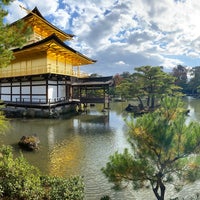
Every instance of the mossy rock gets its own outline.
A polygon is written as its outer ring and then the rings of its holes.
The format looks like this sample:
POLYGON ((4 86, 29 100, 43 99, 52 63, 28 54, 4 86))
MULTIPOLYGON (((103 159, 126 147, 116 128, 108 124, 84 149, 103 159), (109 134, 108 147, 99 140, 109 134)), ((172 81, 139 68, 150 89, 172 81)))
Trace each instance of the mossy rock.
POLYGON ((22 136, 22 137, 18 143, 19 146, 27 150, 33 151, 31 150, 36 150, 38 149, 39 139, 35 136, 22 136))

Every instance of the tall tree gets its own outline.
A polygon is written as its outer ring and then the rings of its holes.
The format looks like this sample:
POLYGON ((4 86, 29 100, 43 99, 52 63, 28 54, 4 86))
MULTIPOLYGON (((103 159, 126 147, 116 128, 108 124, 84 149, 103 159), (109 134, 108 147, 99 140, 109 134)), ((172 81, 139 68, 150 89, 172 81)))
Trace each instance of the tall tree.
MULTIPOLYGON (((0 68, 5 67, 7 67, 10 62, 14 58, 12 50, 13 47, 22 47, 25 42, 27 41, 27 36, 28 38, 31 33, 31 29, 27 26, 23 26, 25 25, 22 23, 16 23, 9 25, 5 23, 4 24, 5 18, 8 14, 6 10, 6 6, 10 4, 13 0, 1 0, 0 3, 0 68)), ((0 133, 4 133, 6 129, 7 129, 9 124, 5 117, 1 109, 0 111, 0 133)))
POLYGON ((147 108, 146 109, 155 107, 155 100, 158 99, 162 98, 163 95, 168 94, 172 94, 176 93, 181 89, 174 84, 175 78, 169 74, 164 72, 162 68, 162 67, 143 66, 141 67, 135 68, 136 73, 134 73, 130 76, 122 81, 122 82, 118 87, 118 93, 122 93, 123 96, 126 93, 127 96, 137 97, 140 103, 139 104, 141 109, 147 108))
POLYGON ((175 84, 180 87, 183 88, 183 92, 186 93, 187 88, 188 76, 188 70, 185 66, 179 65, 177 65, 177 66, 173 68, 172 72, 172 76, 176 77, 175 78, 175 84))
POLYGON ((188 84, 188 89, 189 87, 190 94, 195 95, 197 94, 198 87, 200 86, 200 66, 195 66, 197 67, 193 67, 191 70, 191 76, 192 76, 188 84))
POLYGON ((126 71, 127 72, 123 72, 120 76, 124 78, 129 78, 131 76, 130 72, 126 71))
POLYGON ((154 108, 155 104, 155 98, 159 98, 165 94, 172 94, 175 89, 174 82, 174 78, 170 75, 164 72, 162 67, 158 66, 157 67, 147 66, 143 66, 135 69, 136 71, 135 76, 138 77, 139 83, 135 83, 136 87, 140 87, 141 94, 144 98, 145 95, 147 98, 147 107, 149 107, 154 108))
POLYGON ((6 23, 3 22, 5 22, 5 18, 8 14, 8 12, 6 10, 6 6, 10 4, 13 0, 2 0, 0 3, 0 49, 0 67, 7 67, 11 60, 14 59, 12 48, 17 47, 22 47, 27 40, 27 37, 30 35, 31 31, 29 27, 27 26, 23 26, 25 25, 21 22, 14 23, 10 25, 6 23))
MULTIPOLYGON (((12 49, 16 47, 22 47, 26 42, 32 31, 28 26, 26 26, 21 22, 17 22, 10 25, 6 23, 5 22, 5 17, 9 14, 6 10, 6 6, 7 6, 12 2, 15 0, 1 0, 0 3, 0 68, 7 67, 8 65, 14 58, 13 54, 12 49)), ((5 115, 4 117, 2 110, 0 113, 0 132, 3 132, 8 124, 6 122, 5 115)))
POLYGON ((194 121, 187 126, 185 122, 186 117, 180 101, 178 98, 171 98, 167 97, 162 99, 161 106, 159 109, 152 113, 146 114, 139 118, 130 120, 127 123, 129 130, 130 137, 129 141, 133 149, 132 153, 127 149, 121 154, 117 152, 109 158, 111 159, 102 170, 104 174, 108 177, 109 181, 113 182, 116 186, 120 186, 122 183, 131 181, 135 189, 145 187, 147 183, 149 183, 155 196, 158 200, 164 200, 166 189, 166 183, 182 184, 187 182, 187 180, 193 181, 198 178, 200 178, 200 167, 199 162, 200 154, 200 125, 194 121))
POLYGON ((183 84, 187 83, 188 78, 187 77, 188 70, 185 66, 179 65, 177 65, 177 66, 173 68, 172 73, 173 76, 176 77, 175 83, 180 86, 183 84))
POLYGON ((122 82, 123 78, 121 75, 117 74, 116 73, 113 77, 114 85, 116 86, 120 84, 122 82))

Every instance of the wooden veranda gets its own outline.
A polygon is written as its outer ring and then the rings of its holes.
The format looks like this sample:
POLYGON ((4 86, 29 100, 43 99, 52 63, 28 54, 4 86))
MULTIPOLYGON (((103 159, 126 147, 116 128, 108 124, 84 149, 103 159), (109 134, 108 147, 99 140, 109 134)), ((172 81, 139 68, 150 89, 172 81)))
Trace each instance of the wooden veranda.
POLYGON ((103 103, 104 104, 104 108, 109 108, 109 89, 113 82, 112 76, 108 76, 110 77, 98 77, 82 78, 72 84, 73 95, 73 99, 80 99, 80 103, 87 104, 103 103))

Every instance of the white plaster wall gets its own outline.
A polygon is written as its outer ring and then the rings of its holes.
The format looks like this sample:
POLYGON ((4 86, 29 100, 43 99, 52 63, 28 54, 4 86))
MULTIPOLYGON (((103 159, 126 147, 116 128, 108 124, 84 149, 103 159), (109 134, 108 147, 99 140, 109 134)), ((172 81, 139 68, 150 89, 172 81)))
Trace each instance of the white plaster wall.
POLYGON ((40 95, 33 95, 32 98, 32 102, 36 102, 37 103, 41 102, 42 103, 46 103, 46 96, 40 95))
POLYGON ((1 89, 1 93, 8 94, 12 93, 11 92, 11 88, 9 87, 4 87, 1 89))
MULTIPOLYGON (((66 88, 65 83, 64 81, 60 81, 58 87, 55 85, 57 85, 57 81, 48 81, 48 100, 50 99, 52 103, 56 99, 67 96, 66 95, 66 88), (58 88, 58 92, 57 90, 58 88)), ((45 101, 46 103, 46 85, 42 85, 47 83, 45 82, 47 81, 32 81, 32 101, 34 102, 38 102, 39 100, 44 103, 45 101)), ((28 81, 21 83, 21 92, 22 94, 21 99, 27 102, 30 101, 30 87, 27 85, 30 85, 30 82, 28 81)), ((1 85, 2 100, 9 101, 11 101, 11 96, 10 98, 11 91, 11 87, 4 87, 7 86, 11 86, 11 84, 10 83, 6 83, 1 85)), ((19 101, 20 97, 21 96, 17 94, 20 94, 20 86, 19 82, 16 82, 12 84, 12 92, 13 94, 12 101, 19 101)))
POLYGON ((46 92, 46 87, 44 86, 33 86, 32 89, 32 94, 45 94, 46 92))
POLYGON ((13 95, 12 100, 14 102, 19 101, 20 100, 20 96, 18 95, 13 95))
POLYGON ((1 100, 6 101, 10 101, 10 95, 2 95, 1 98, 1 100))
MULTIPOLYGON (((46 84, 46 81, 33 81, 32 84, 33 84, 32 91, 33 96, 32 97, 32 101, 34 102, 38 102, 40 101, 44 103, 46 102, 46 86, 41 84, 46 84)), ((9 83, 5 83, 1 84, 1 99, 5 101, 11 101, 11 97, 10 95, 11 93, 11 84, 9 83), (10 86, 10 87, 8 87, 6 86, 10 86)), ((25 81, 27 82, 22 82, 21 85, 22 85, 21 90, 22 93, 21 100, 23 100, 26 102, 30 102, 30 86, 27 86, 31 84, 30 83, 29 81, 25 81)), ((12 101, 14 101, 15 102, 20 100, 20 84, 19 82, 16 82, 12 83, 12 94, 13 92, 12 101)))
POLYGON ((21 97, 23 102, 30 102, 30 96, 28 96, 22 95, 21 97))
POLYGON ((65 97, 66 96, 65 91, 65 86, 63 85, 59 85, 58 87, 58 91, 59 97, 65 97))
POLYGON ((49 85, 48 88, 48 99, 52 100, 56 98, 57 98, 57 86, 51 85, 49 85))
POLYGON ((12 93, 15 94, 20 94, 20 87, 13 87, 12 89, 12 93))
POLYGON ((1 93, 4 95, 1 95, 1 100, 6 101, 10 101, 10 95, 11 91, 10 87, 6 87, 4 86, 9 86, 12 84, 8 83, 2 83, 1 86, 1 93))
POLYGON ((22 86, 22 94, 30 94, 30 87, 28 86, 22 86))

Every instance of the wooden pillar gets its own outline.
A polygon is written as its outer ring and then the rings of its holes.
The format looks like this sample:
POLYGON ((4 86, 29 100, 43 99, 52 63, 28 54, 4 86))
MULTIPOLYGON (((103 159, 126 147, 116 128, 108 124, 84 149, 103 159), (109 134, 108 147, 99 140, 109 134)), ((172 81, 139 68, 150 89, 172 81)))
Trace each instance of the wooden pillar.
POLYGON ((79 99, 81 99, 82 95, 82 88, 83 87, 79 86, 79 99))
POLYGON ((33 91, 32 86, 33 88, 32 81, 32 77, 30 77, 30 101, 32 104, 33 100, 33 93, 32 95, 33 91))
POLYGON ((11 84, 10 88, 11 86, 10 96, 10 100, 12 103, 13 97, 12 99, 13 93, 13 87, 12 89, 13 85, 13 79, 11 79, 11 84))
POLYGON ((48 78, 46 76, 46 103, 48 103, 48 78))
POLYGON ((22 102, 22 84, 21 79, 19 80, 20 84, 20 102, 22 102))
POLYGON ((65 99, 69 99, 70 98, 69 89, 69 85, 67 84, 67 80, 65 78, 65 99))
POLYGON ((73 98, 73 88, 70 84, 69 90, 69 94, 70 98, 74 99, 73 98))
POLYGON ((59 81, 57 77, 57 100, 59 96, 59 81))
POLYGON ((108 88, 108 94, 107 99, 108 97, 108 109, 110 109, 110 100, 109 93, 110 95, 109 85, 107 86, 108 88))

